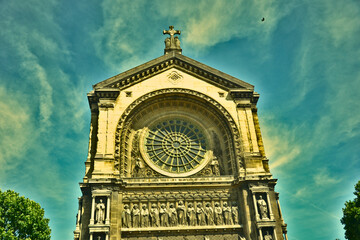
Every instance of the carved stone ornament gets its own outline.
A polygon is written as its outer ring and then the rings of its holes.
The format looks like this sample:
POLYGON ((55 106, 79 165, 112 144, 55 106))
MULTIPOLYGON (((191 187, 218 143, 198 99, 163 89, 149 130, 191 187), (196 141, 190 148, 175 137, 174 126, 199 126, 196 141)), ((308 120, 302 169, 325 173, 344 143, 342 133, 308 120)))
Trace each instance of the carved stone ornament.
POLYGON ((163 30, 163 34, 169 34, 170 36, 170 37, 165 39, 165 48, 164 53, 166 54, 170 52, 171 51, 175 51, 181 53, 180 41, 178 37, 174 37, 174 35, 179 35, 182 33, 178 30, 174 30, 174 26, 169 26, 169 30, 163 30))
POLYGON ((171 83, 175 85, 178 84, 183 77, 181 74, 176 71, 173 71, 167 75, 168 78, 171 83))

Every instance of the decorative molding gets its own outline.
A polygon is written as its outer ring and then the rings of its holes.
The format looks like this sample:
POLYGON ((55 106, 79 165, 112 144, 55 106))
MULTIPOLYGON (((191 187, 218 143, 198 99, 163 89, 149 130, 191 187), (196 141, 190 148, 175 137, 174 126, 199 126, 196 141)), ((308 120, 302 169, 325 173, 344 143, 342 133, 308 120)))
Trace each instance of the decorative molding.
POLYGON ((166 56, 163 61, 160 60, 161 56, 154 64, 150 65, 150 63, 142 65, 142 69, 132 73, 120 74, 106 80, 94 86, 95 90, 97 87, 106 88, 114 88, 123 89, 135 84, 144 80, 167 70, 175 67, 183 71, 214 84, 228 88, 228 89, 235 88, 247 89, 249 87, 253 89, 252 85, 249 84, 225 74, 218 71, 215 73, 214 69, 202 64, 202 66, 195 66, 201 64, 187 57, 175 55, 174 57, 166 56), (232 78, 235 80, 230 80, 227 78, 232 78), (239 83, 235 82, 239 80, 239 83))
POLYGON ((178 84, 183 77, 181 74, 176 71, 173 71, 167 75, 168 78, 170 82, 174 84, 174 85, 178 84))
POLYGON ((100 105, 99 103, 99 108, 114 108, 114 103, 101 103, 100 105))

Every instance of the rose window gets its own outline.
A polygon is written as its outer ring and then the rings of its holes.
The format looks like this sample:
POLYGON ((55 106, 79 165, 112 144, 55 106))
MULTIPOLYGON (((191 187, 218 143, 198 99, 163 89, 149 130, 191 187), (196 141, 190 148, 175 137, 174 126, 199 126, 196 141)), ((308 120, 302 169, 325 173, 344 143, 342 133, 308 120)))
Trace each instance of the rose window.
POLYGON ((205 135, 199 127, 192 123, 184 120, 175 119, 158 122, 151 126, 145 140, 145 144, 146 154, 153 164, 160 169, 170 173, 183 173, 188 172, 196 168, 203 163, 206 152, 206 142, 205 135))

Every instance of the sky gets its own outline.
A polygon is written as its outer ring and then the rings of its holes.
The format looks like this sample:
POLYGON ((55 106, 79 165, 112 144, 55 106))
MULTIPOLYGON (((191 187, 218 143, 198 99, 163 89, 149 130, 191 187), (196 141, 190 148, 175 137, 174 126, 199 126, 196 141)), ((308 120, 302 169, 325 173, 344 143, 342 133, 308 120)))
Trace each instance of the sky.
POLYGON ((78 183, 82 181, 87 153, 90 122, 90 112, 86 94, 92 90, 92 85, 124 71, 163 55, 165 37, 161 32, 171 24, 181 31, 180 40, 184 55, 252 84, 260 95, 258 110, 265 148, 272 174, 278 181, 276 191, 280 192, 280 202, 285 221, 288 225, 288 236, 290 240, 308 239, 319 240, 344 239, 344 231, 340 221, 345 201, 353 199, 354 186, 360 178, 360 1, 356 0, 202 0, 194 1, 86 0, 69 1, 65 0, 0 0, 0 190, 12 189, 41 204, 50 223, 53 240, 73 239, 78 198, 81 194, 78 183))

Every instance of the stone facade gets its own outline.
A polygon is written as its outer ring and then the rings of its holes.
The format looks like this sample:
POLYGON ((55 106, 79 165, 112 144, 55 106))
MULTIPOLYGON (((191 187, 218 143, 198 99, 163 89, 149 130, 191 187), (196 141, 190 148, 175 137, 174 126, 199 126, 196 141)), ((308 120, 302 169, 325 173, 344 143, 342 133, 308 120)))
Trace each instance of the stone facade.
POLYGON ((276 183, 270 172, 261 137, 256 105, 259 97, 253 86, 249 84, 182 55, 179 39, 173 35, 181 33, 171 28, 163 33, 171 36, 165 42, 165 55, 94 85, 93 90, 88 95, 91 112, 91 121, 88 158, 85 163, 86 169, 85 176, 80 186, 83 195, 79 199, 76 229, 74 235, 74 240, 167 239, 192 240, 209 239, 240 239, 279 240, 286 239, 286 225, 283 220, 277 194, 274 190, 276 183))

